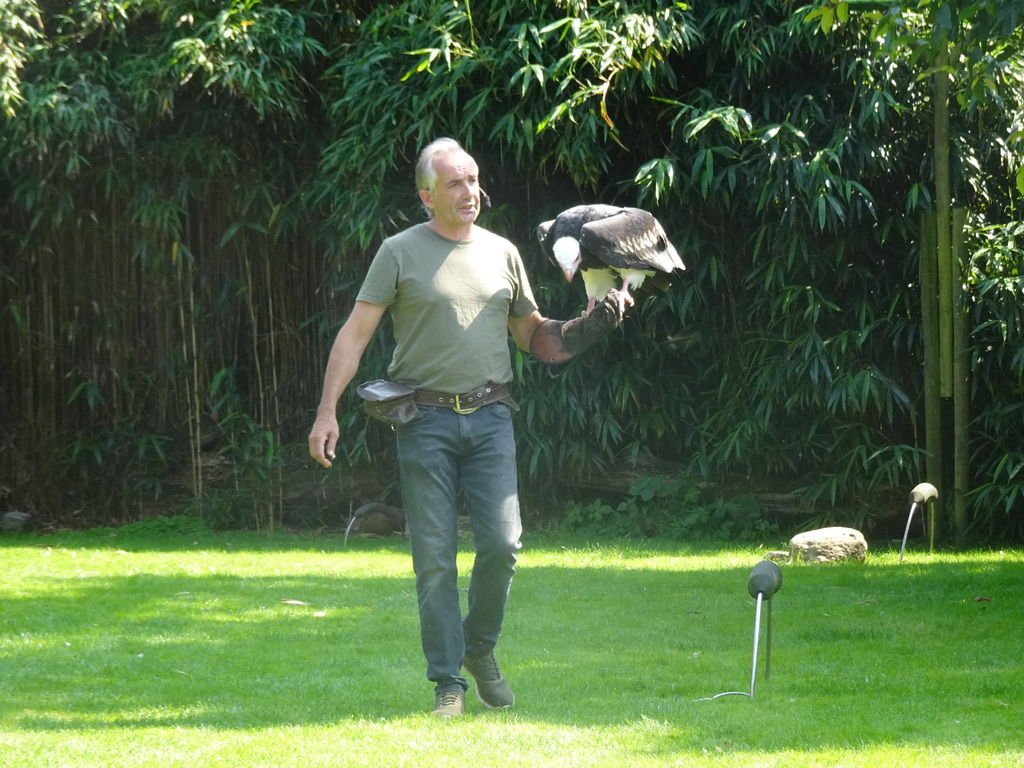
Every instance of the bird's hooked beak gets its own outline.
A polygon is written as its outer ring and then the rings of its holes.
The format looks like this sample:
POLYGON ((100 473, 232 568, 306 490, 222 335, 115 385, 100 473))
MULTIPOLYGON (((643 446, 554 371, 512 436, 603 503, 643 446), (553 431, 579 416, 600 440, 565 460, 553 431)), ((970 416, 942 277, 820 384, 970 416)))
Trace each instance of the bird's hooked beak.
POLYGON ((552 253, 557 264, 561 267, 567 282, 572 281, 581 264, 582 258, 579 242, 571 237, 561 237, 552 245, 552 253))

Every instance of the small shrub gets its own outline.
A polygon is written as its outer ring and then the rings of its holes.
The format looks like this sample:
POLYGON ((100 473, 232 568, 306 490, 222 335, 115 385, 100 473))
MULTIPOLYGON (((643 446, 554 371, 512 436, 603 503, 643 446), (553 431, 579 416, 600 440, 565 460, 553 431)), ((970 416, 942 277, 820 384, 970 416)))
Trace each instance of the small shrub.
POLYGON ((630 489, 627 498, 613 507, 601 500, 572 504, 566 511, 561 523, 561 529, 601 537, 659 537, 677 540, 696 539, 732 540, 739 541, 768 537, 777 534, 776 526, 764 518, 753 496, 745 495, 729 499, 719 498, 705 502, 701 490, 684 482, 659 476, 639 478, 630 489))

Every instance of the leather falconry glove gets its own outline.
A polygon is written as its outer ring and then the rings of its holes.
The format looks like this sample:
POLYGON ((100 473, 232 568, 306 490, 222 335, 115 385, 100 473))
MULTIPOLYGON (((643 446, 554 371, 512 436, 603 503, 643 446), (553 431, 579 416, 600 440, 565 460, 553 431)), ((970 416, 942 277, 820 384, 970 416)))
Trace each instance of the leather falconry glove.
POLYGON ((530 353, 543 363, 553 366, 560 365, 579 355, 616 328, 621 322, 623 317, 617 291, 612 290, 591 311, 588 315, 568 321, 546 320, 537 327, 530 340, 530 353))

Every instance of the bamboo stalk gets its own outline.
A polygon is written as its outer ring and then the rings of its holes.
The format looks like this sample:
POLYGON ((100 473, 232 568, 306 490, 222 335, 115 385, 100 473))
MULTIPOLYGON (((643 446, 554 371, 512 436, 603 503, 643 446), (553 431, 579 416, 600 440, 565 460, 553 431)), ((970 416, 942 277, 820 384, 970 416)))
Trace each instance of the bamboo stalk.
POLYGON ((965 284, 966 225, 967 213, 964 208, 955 208, 952 213, 952 262, 956 271, 957 302, 954 307, 953 340, 954 347, 953 362, 954 438, 954 463, 952 509, 952 516, 958 544, 962 544, 966 526, 965 496, 969 489, 970 475, 969 427, 970 421, 970 375, 969 314, 968 296, 965 284))
MULTIPOLYGON (((273 411, 272 432, 273 438, 276 442, 280 433, 280 399, 276 336, 274 319, 275 315, 274 290, 274 284, 271 274, 271 256, 269 250, 265 249, 264 268, 264 281, 267 293, 266 305, 267 309, 270 362, 270 368, 272 383, 272 397, 273 411)), ((280 462, 277 467, 277 514, 279 522, 283 522, 283 473, 280 462)), ((272 523, 271 529, 275 528, 272 523)))
POLYGON ((191 264, 186 271, 185 262, 189 260, 186 254, 182 253, 181 243, 175 242, 172 247, 172 257, 177 265, 179 324, 182 357, 186 373, 184 377, 187 426, 193 498, 202 514, 203 478, 200 464, 201 440, 199 419, 201 412, 201 405, 198 391, 198 365, 196 358, 195 316, 194 293, 191 278, 191 264), (186 305, 190 314, 186 317, 186 305))
MULTIPOLYGON (((941 406, 939 360, 938 288, 935 213, 927 212, 921 215, 920 263, 919 268, 921 291, 921 310, 923 335, 925 420, 926 474, 929 481, 939 489, 939 496, 934 506, 944 504, 942 477, 943 458, 941 432, 941 406)), ((930 524, 930 537, 935 538, 934 514, 930 524)))
POLYGON ((946 69, 949 64, 949 44, 944 38, 935 60, 935 99, 933 115, 934 141, 933 145, 936 194, 936 242, 938 261, 938 297, 940 393, 942 397, 953 397, 952 369, 953 359, 953 321, 955 286, 953 262, 951 252, 951 222, 950 218, 951 200, 950 167, 949 103, 950 83, 946 69))
MULTIPOLYGON (((257 424, 265 424, 266 408, 266 396, 259 345, 259 326, 254 299, 255 287, 253 281, 251 262, 251 257, 248 249, 243 248, 244 254, 243 258, 246 286, 245 294, 246 298, 246 306, 249 322, 249 333, 251 349, 252 361, 256 374, 256 390, 258 406, 257 417, 257 424)), ((256 520, 257 528, 264 528, 273 529, 273 516, 272 505, 270 505, 265 518, 257 513, 256 520)))

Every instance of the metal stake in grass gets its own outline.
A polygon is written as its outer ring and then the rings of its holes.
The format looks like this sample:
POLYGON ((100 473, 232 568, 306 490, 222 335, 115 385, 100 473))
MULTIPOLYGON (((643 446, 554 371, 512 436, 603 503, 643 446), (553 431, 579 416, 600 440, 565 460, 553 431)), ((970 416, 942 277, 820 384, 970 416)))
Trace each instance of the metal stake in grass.
MULTIPOLYGON (((933 503, 938 498, 938 492, 934 485, 924 482, 916 486, 910 493, 910 499, 912 503, 910 509, 901 546, 899 561, 902 564, 909 531, 915 510, 920 505, 933 503)), ((931 512, 929 529, 934 536, 934 511, 931 512)))
POLYGON ((756 599, 756 605, 750 692, 733 691, 720 693, 708 698, 701 699, 697 701, 709 701, 723 696, 734 695, 748 696, 754 698, 758 657, 762 605, 767 602, 767 628, 765 668, 765 679, 770 678, 771 648, 771 598, 782 586, 782 574, 778 564, 764 559, 754 567, 748 579, 748 593, 756 599))

